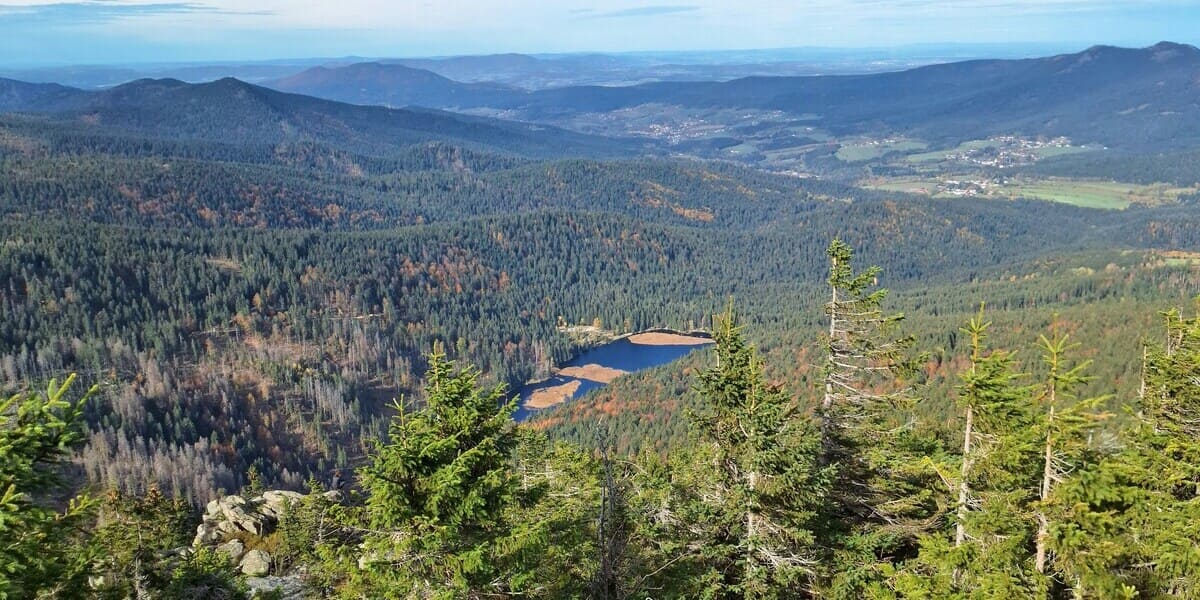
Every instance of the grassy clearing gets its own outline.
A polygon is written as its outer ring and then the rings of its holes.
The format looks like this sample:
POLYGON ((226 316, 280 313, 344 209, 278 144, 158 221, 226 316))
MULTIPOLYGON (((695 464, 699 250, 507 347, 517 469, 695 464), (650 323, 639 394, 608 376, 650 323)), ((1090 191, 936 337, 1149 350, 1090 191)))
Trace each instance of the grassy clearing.
POLYGON ((909 178, 897 178, 872 182, 863 186, 871 189, 929 195, 934 195, 933 192, 937 189, 938 181, 931 179, 909 178))
POLYGON ((1097 150, 1095 147, 1077 146, 1060 147, 1054 146, 1048 146, 1039 148, 1034 151, 1037 156, 1042 159, 1072 154, 1084 153, 1097 150))
POLYGON ((927 163, 944 161, 948 155, 955 154, 961 154, 969 151, 992 147, 998 147, 999 143, 989 140, 974 140, 965 142, 954 148, 950 149, 944 149, 914 154, 905 157, 905 160, 911 163, 927 163))
MULTIPOLYGON (((1156 204, 1175 202, 1180 195, 1196 192, 1194 188, 1180 188, 1165 184, 1144 185, 1116 182, 1060 179, 1045 179, 1041 180, 1013 180, 1003 184, 989 183, 985 192, 975 196, 1002 199, 1029 198, 1064 203, 1087 208, 1117 210, 1126 208, 1133 203, 1156 204)), ((873 180, 865 183, 864 187, 875 189, 928 195, 940 198, 948 198, 957 196, 946 190, 945 179, 934 177, 909 177, 873 180)))
POLYGON ((1088 208, 1113 209, 1123 209, 1133 203, 1158 204, 1176 201, 1180 194, 1192 191, 1163 184, 1143 185, 1115 182, 1104 182, 1055 179, 1031 182, 1023 182, 1003 187, 1005 191, 1019 197, 1033 198, 1065 203, 1088 208))
POLYGON ((911 152, 927 148, 927 143, 911 140, 896 140, 885 142, 870 142, 841 145, 835 155, 840 160, 847 162, 858 162, 876 159, 892 152, 911 152))

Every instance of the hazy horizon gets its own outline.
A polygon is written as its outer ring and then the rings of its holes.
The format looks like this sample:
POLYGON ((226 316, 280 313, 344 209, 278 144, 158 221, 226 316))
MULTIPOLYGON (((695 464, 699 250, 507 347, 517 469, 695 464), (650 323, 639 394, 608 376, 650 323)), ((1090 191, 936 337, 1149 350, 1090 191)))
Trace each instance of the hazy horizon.
POLYGON ((572 0, 554 3, 532 0, 499 3, 471 0, 449 3, 349 0, 301 5, 274 0, 131 1, 127 0, 0 0, 0 64, 9 67, 128 64, 251 62, 329 57, 427 57, 515 53, 536 54, 738 51, 797 49, 883 50, 929 45, 1049 46, 1080 49, 1096 44, 1147 46, 1162 40, 1196 44, 1200 1, 1103 2, 1092 0, 989 0, 951 5, 930 0, 817 0, 796 8, 775 0, 747 0, 736 4, 712 0, 697 0, 682 4, 634 2, 596 3, 572 0))

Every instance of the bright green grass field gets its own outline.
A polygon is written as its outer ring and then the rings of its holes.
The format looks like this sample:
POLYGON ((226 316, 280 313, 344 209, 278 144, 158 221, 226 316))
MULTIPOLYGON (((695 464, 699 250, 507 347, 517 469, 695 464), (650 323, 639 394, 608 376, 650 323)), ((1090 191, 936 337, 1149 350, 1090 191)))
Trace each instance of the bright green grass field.
MULTIPOLYGON (((1151 204, 1176 201, 1180 194, 1191 193, 1196 190, 1176 187, 1163 184, 1148 185, 1114 182, 1057 179, 1014 181, 992 191, 991 198, 1026 198, 1065 203, 1088 208, 1116 210, 1127 208, 1132 202, 1151 204)), ((899 178, 872 183, 866 187, 876 189, 912 193, 928 194, 938 186, 937 178, 899 178)), ((936 194, 940 197, 951 197, 947 194, 936 194)))
POLYGON ((1019 182, 1005 188, 1006 192, 1018 196, 1054 201, 1090 208, 1109 209, 1124 209, 1134 202, 1140 202, 1153 204, 1175 200, 1185 190, 1162 185, 1141 185, 1125 183, 1069 180, 1046 180, 1030 182, 1019 182))
POLYGON ((875 159, 881 157, 890 152, 910 152, 923 149, 927 147, 926 143, 910 140, 902 140, 885 144, 850 144, 840 146, 835 155, 840 160, 847 162, 857 162, 875 159))

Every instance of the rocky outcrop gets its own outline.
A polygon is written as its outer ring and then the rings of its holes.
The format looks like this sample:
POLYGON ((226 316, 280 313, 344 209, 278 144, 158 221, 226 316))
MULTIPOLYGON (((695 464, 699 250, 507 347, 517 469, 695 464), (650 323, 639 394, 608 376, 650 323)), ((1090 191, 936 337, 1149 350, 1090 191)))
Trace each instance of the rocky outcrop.
MULTIPOLYGON (((237 495, 226 496, 208 503, 193 541, 193 546, 214 546, 229 538, 243 534, 248 534, 261 537, 270 534, 275 528, 288 506, 300 501, 306 496, 297 492, 282 490, 272 490, 249 500, 237 495)), ((327 492, 325 495, 335 500, 339 497, 337 492, 327 492)))
POLYGON ((233 539, 216 547, 217 552, 221 553, 229 557, 232 563, 239 563, 246 551, 244 543, 238 539, 233 539))
POLYGON ((285 600, 298 600, 316 597, 305 588, 302 577, 296 574, 281 576, 251 577, 245 578, 245 583, 250 589, 252 599, 268 595, 285 600))
MULTIPOLYGON (((255 540, 273 533, 290 506, 303 500, 307 496, 297 492, 282 490, 273 490, 249 499, 236 495, 226 496, 209 502, 205 509, 192 544, 196 547, 209 547, 228 557, 237 568, 253 591, 252 598, 269 593, 276 597, 295 599, 307 597, 301 575, 296 573, 269 575, 273 566, 273 559, 268 552, 258 548, 255 540)), ((333 491, 323 494, 334 502, 341 500, 341 492, 333 491)))
POLYGON ((261 514, 276 521, 281 517, 286 510, 288 506, 302 500, 305 496, 297 492, 284 490, 274 490, 265 492, 262 496, 258 498, 258 509, 261 514))
POLYGON ((252 577, 261 577, 269 574, 271 563, 271 557, 267 552, 260 550, 249 550, 242 559, 239 565, 240 571, 245 575, 252 577))

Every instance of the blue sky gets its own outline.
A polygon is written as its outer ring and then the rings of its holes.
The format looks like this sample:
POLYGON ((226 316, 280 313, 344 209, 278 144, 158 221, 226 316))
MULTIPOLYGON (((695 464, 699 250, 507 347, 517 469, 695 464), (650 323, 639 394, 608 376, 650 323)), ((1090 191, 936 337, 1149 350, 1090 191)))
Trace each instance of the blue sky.
POLYGON ((1096 43, 1147 45, 1161 40, 1200 43, 1200 0, 1099 1, 1095 0, 665 0, 642 2, 615 0, 113 0, 0 0, 0 65, 249 60, 322 56, 422 56, 478 53, 728 49, 799 47, 882 47, 924 43, 1051 43, 1082 47, 1096 43))

